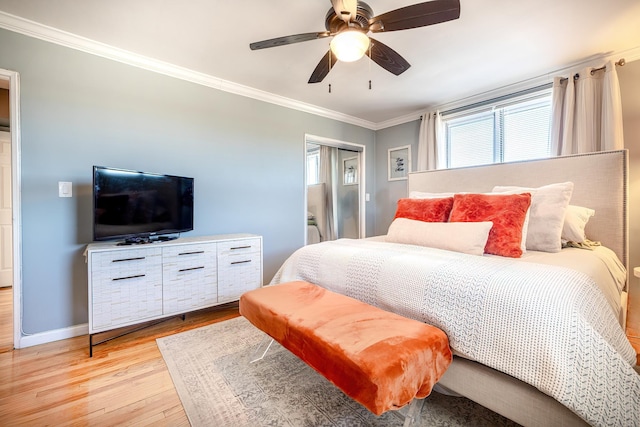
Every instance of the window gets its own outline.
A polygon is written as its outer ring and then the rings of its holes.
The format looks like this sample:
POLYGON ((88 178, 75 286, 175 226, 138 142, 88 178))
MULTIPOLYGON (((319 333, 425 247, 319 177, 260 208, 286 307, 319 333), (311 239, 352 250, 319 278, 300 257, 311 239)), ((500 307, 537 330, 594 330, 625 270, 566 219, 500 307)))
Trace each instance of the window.
POLYGON ((524 95, 505 97, 480 105, 465 107, 443 114, 442 120, 446 147, 446 168, 460 167, 550 157, 551 95, 550 89, 546 88, 524 95))
POLYGON ((319 156, 319 148, 315 148, 315 150, 307 152, 307 158, 306 156, 307 166, 306 170, 307 172, 307 185, 313 185, 319 183, 319 167, 320 163, 319 156))

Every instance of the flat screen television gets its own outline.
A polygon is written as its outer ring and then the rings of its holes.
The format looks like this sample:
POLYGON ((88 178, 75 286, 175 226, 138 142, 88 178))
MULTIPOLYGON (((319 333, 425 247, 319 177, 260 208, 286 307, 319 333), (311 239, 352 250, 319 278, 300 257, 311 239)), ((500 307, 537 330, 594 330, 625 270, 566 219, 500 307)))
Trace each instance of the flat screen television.
POLYGON ((193 200, 194 178, 157 174, 98 166, 93 166, 93 236, 95 241, 124 239, 124 243, 145 243, 155 240, 168 240, 177 236, 165 236, 169 234, 176 234, 193 230, 193 200))

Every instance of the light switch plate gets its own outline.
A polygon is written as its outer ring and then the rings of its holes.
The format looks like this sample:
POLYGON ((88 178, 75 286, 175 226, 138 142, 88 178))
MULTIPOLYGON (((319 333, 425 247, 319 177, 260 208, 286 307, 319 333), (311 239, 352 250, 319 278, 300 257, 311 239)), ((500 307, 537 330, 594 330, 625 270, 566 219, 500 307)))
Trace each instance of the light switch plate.
POLYGON ((58 183, 59 193, 59 197, 72 197, 72 183, 70 182, 60 182, 58 183))

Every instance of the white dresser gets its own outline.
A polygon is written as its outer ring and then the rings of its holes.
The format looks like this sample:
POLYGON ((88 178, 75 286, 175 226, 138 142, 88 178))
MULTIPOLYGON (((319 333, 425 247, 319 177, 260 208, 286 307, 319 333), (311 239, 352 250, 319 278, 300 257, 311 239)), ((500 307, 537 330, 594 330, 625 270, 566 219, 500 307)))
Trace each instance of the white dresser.
POLYGON ((85 254, 88 267, 88 307, 90 343, 90 355, 92 351, 94 334, 114 329, 172 316, 237 300, 243 292, 262 287, 262 236, 250 234, 231 234, 203 237, 183 238, 170 241, 139 245, 119 246, 115 243, 93 243, 88 245, 85 254))

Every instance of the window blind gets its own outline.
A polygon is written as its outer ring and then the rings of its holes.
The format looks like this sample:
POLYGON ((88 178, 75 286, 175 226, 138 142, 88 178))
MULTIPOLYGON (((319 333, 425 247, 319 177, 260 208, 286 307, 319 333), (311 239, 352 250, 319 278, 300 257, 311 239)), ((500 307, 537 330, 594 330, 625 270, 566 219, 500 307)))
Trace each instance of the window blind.
POLYGON ((481 105, 475 104, 466 109, 459 108, 443 117, 443 121, 447 158, 447 168, 460 167, 550 157, 551 97, 551 90, 546 87, 533 92, 519 93, 511 97, 501 97, 493 103, 486 102, 481 105))

